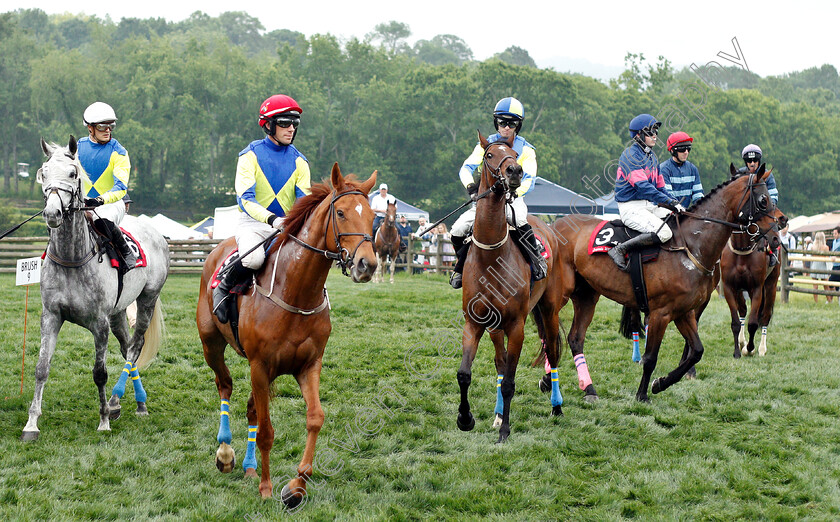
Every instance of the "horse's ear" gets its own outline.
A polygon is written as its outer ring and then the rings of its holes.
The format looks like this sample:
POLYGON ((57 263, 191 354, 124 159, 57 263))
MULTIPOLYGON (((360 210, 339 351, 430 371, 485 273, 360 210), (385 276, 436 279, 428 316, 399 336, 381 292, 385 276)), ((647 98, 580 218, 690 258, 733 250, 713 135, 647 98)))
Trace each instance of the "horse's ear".
POLYGON ((75 155, 77 151, 77 140, 71 133, 68 145, 69 150, 71 154, 75 156, 75 155))
POLYGON ((50 157, 55 149, 55 148, 50 145, 46 142, 45 142, 43 138, 40 138, 40 143, 42 150, 46 156, 50 157))
POLYGON ((768 175, 771 172, 766 170, 766 164, 762 163, 759 167, 756 172, 756 181, 760 181, 768 175))
POLYGON ((42 168, 39 168, 36 174, 36 180, 39 184, 43 184, 43 179, 42 168))
POLYGON ((335 162, 332 168, 331 173, 331 183, 334 189, 339 192, 343 190, 345 185, 344 179, 341 173, 339 166, 337 162, 335 162))
POLYGON ((361 184, 360 189, 365 195, 369 194, 375 185, 377 177, 378 171, 375 170, 372 174, 370 178, 361 184))
POLYGON ((738 174, 736 169, 733 163, 730 163, 730 172, 731 178, 735 178, 738 177, 738 174))
POLYGON ((480 131, 478 131, 479 142, 481 145, 482 149, 486 149, 489 144, 486 138, 482 135, 480 131))

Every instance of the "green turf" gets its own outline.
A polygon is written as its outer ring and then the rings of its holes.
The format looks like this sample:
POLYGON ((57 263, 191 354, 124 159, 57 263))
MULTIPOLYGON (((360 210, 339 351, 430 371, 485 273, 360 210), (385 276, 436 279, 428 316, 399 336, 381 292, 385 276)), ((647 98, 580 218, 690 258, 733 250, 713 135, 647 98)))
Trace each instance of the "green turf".
MULTIPOLYGON (((442 275, 398 276, 396 285, 355 285, 335 271, 328 280, 332 306, 333 333, 326 350, 321 391, 326 420, 317 446, 320 455, 307 500, 297 512, 286 514, 281 503, 259 498, 256 481, 244 479, 240 463, 244 454, 246 430, 244 411, 249 389, 247 363, 229 350, 227 356, 234 378, 231 419, 238 464, 233 474, 219 474, 213 463, 219 414, 213 375, 203 360, 194 322, 198 277, 172 276, 163 291, 168 336, 157 360, 142 373, 151 416, 140 419, 131 414, 133 391, 126 391, 122 418, 113 422, 111 433, 97 433, 98 401, 92 379, 92 338, 88 332, 69 323, 62 330, 45 396, 40 439, 32 444, 18 441, 32 396, 39 339, 40 296, 33 286, 29 304, 26 366, 23 395, 19 395, 25 290, 9 275, 0 276, 4 295, 0 360, 0 519, 162 519, 219 520, 291 517, 306 519, 558 519, 571 520, 662 519, 714 519, 835 520, 840 518, 840 396, 840 364, 837 356, 838 306, 813 303, 810 295, 793 295, 791 304, 777 304, 767 356, 733 360, 728 309, 715 295, 700 328, 706 350, 695 381, 681 382, 642 405, 634 399, 642 369, 631 361, 631 344, 616 333, 621 309, 613 302, 601 301, 588 336, 586 355, 600 402, 585 404, 567 348, 559 364, 565 416, 552 419, 548 397, 536 389, 542 369, 520 365, 511 416, 512 434, 506 445, 494 445, 498 433, 491 428, 495 391, 492 345, 485 336, 474 365, 471 401, 477 424, 469 434, 457 430, 460 293, 450 289, 442 275)), ((300 460, 305 441, 305 407, 294 379, 280 377, 271 409, 276 435, 271 461, 276 493, 300 460)), ((666 336, 655 377, 674 368, 683 346, 673 325, 666 336)), ((110 391, 123 364, 112 336, 108 359, 110 391)), ((530 319, 523 360, 531 360, 539 342, 530 319)), ((567 328, 571 321, 570 306, 560 314, 567 328)))

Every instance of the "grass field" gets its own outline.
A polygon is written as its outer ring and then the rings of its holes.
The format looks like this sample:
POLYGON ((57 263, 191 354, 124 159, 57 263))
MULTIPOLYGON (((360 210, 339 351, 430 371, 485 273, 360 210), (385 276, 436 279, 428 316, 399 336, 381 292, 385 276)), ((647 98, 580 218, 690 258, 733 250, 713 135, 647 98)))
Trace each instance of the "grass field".
MULTIPOLYGON (((204 362, 194 323, 198 277, 172 276, 163 291, 168 337, 156 361, 143 372, 150 417, 132 416, 133 391, 126 391, 122 418, 112 423, 111 433, 97 433, 98 401, 92 378, 92 338, 88 332, 68 323, 62 330, 45 396, 40 439, 32 444, 18 441, 32 396, 39 339, 40 297, 36 286, 30 294, 24 389, 19 395, 25 290, 8 275, 0 277, 4 294, 0 324, 0 520, 53 519, 144 519, 241 520, 290 518, 311 519, 516 519, 612 520, 624 518, 726 520, 738 519, 833 520, 840 518, 840 370, 838 355, 838 306, 813 303, 810 295, 794 295, 791 304, 777 304, 766 357, 733 359, 728 311, 723 300, 714 297, 700 328, 706 351, 694 381, 681 382, 643 405, 633 400, 642 369, 631 361, 631 344, 617 335, 620 307, 602 300, 588 336, 586 355, 600 401, 594 405, 585 404, 567 348, 560 362, 564 417, 551 418, 548 398, 535 387, 543 369, 520 366, 511 417, 512 433, 507 445, 494 445, 498 433, 491 428, 495 391, 492 345, 485 335, 474 366, 471 399, 477 425, 469 434, 457 430, 460 293, 450 289, 441 275, 399 276, 396 285, 355 285, 335 271, 328 280, 332 306, 333 333, 325 355, 321 392, 326 419, 317 450, 331 459, 317 468, 305 504, 290 514, 279 501, 259 499, 256 481, 244 479, 241 467, 246 435, 245 404, 249 390, 246 361, 227 350, 234 381, 231 418, 238 466, 232 474, 221 475, 213 464, 218 426, 218 398, 211 371, 204 362)), ((293 378, 280 377, 271 409, 276 436, 271 463, 276 493, 300 460, 305 438, 304 402, 293 378)), ((655 377, 674 369, 683 343, 672 325, 665 339, 655 377)), ((110 391, 123 364, 112 336, 108 359, 110 391)), ((531 360, 539 342, 530 319, 524 359, 531 360)), ((571 322, 570 306, 560 314, 566 326, 571 322)))

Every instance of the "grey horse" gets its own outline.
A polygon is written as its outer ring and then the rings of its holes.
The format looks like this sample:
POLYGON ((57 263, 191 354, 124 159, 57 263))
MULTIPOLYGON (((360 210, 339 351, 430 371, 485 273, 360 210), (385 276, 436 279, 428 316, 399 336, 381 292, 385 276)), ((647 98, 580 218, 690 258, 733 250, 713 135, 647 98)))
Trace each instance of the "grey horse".
POLYGON ((22 440, 36 440, 40 433, 37 423, 42 411, 43 394, 60 329, 66 320, 88 329, 93 334, 95 347, 93 377, 99 391, 100 405, 99 431, 110 431, 110 420, 119 416, 119 392, 115 391, 109 403, 105 389, 107 381, 106 354, 110 329, 119 342, 126 364, 120 381, 124 384, 129 374, 134 384, 139 414, 147 414, 146 399, 137 368, 151 361, 156 354, 163 338, 163 316, 160 308, 159 295, 167 278, 169 269, 169 250, 166 240, 156 230, 128 215, 120 225, 134 237, 145 253, 146 266, 139 265, 125 274, 118 300, 118 275, 106 254, 98 251, 93 232, 83 210, 82 180, 85 174, 76 155, 78 145, 72 135, 66 148, 40 141, 47 159, 38 172, 37 180, 42 186, 45 200, 44 217, 51 232, 43 265, 40 284, 42 304, 40 353, 35 373, 36 383, 27 423, 23 429, 22 440), (130 339, 125 308, 136 299, 137 317, 134 333, 130 339))

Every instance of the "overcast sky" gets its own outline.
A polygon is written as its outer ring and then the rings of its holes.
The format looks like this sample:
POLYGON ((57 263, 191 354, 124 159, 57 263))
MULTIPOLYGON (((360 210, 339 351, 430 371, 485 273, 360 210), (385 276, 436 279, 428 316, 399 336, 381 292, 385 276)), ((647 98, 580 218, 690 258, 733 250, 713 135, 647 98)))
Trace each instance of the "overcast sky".
POLYGON ((735 57, 732 39, 736 38, 741 50, 742 60, 751 71, 762 76, 783 74, 829 63, 840 69, 840 54, 837 24, 840 2, 812 1, 779 4, 772 8, 767 2, 747 1, 666 2, 558 1, 488 1, 482 2, 425 0, 420 2, 393 0, 322 1, 314 0, 248 2, 244 4, 218 0, 71 2, 64 0, 6 0, 1 11, 38 7, 50 14, 69 12, 111 17, 116 23, 123 17, 160 17, 179 22, 198 10, 214 17, 226 11, 244 11, 260 20, 266 30, 289 29, 306 34, 327 33, 346 38, 353 36, 361 38, 379 23, 394 20, 408 24, 412 32, 409 43, 443 34, 453 34, 465 40, 478 60, 483 60, 513 44, 526 49, 540 67, 553 67, 559 71, 593 72, 599 68, 610 72, 622 70, 626 52, 643 53, 652 63, 661 54, 679 68, 694 63, 699 66, 713 60, 725 65, 733 64, 718 56, 721 51, 735 57))

